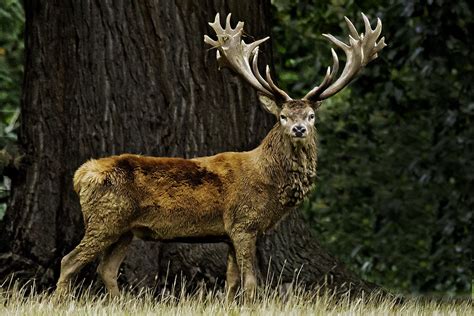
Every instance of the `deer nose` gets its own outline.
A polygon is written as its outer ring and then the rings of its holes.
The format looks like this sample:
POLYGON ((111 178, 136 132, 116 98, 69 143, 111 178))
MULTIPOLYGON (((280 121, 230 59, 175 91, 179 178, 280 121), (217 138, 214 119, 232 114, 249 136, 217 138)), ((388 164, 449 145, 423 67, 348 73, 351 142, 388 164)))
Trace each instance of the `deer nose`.
POLYGON ((302 125, 297 125, 293 127, 292 130, 295 135, 295 136, 299 137, 302 137, 306 131, 306 127, 302 125))

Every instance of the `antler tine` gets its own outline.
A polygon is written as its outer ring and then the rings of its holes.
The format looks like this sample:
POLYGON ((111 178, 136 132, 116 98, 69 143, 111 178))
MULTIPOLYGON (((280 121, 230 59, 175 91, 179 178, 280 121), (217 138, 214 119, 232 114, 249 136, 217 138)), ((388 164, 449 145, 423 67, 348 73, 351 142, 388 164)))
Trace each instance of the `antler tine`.
POLYGON ((369 51, 372 49, 372 54, 371 56, 366 56, 368 57, 363 60, 367 63, 369 62, 372 55, 376 54, 377 54, 378 51, 383 48, 383 46, 378 50, 374 49, 373 48, 376 47, 376 41, 379 36, 380 36, 382 30, 382 26, 381 21, 378 17, 376 28, 372 31, 370 23, 367 17, 362 13, 361 13, 364 21, 365 29, 364 40, 362 45, 363 51, 369 51))
POLYGON ((293 99, 285 92, 281 89, 276 86, 271 77, 270 72, 270 68, 267 64, 266 67, 266 80, 272 89, 273 92, 278 94, 279 97, 285 101, 289 101, 293 99))
POLYGON ((344 17, 344 18, 348 27, 350 34, 353 38, 358 38, 359 36, 357 29, 355 27, 351 21, 345 16, 344 17))
POLYGON ((244 23, 239 21, 236 27, 232 30, 231 23, 231 13, 226 18, 225 28, 222 28, 219 14, 216 14, 215 21, 209 24, 217 34, 217 41, 206 35, 204 37, 204 42, 217 49, 217 59, 220 67, 226 67, 230 68, 240 75, 258 91, 271 98, 275 99, 292 100, 287 94, 276 86, 268 75, 266 82, 259 73, 257 64, 258 60, 258 48, 260 44, 269 39, 269 36, 248 44, 244 42, 241 38, 243 31, 244 23), (252 58, 252 68, 250 64, 252 58))
POLYGON ((231 29, 230 21, 231 19, 231 13, 229 13, 226 18, 226 29, 231 29))
POLYGON ((330 65, 327 69, 326 75, 320 85, 315 87, 309 92, 307 94, 303 99, 306 100, 312 99, 316 97, 334 81, 335 76, 337 73, 339 69, 339 61, 336 53, 332 47, 331 51, 333 59, 333 63, 332 72, 330 65))
POLYGON ((268 65, 266 65, 266 80, 267 78, 266 82, 261 75, 258 69, 258 51, 259 53, 258 47, 254 50, 254 55, 252 65, 253 71, 257 79, 265 88, 278 94, 282 100, 287 101, 289 101, 293 99, 284 91, 276 86, 273 81, 270 74, 270 69, 268 65))
MULTIPOLYGON (((347 58, 344 68, 338 79, 333 82, 336 71, 332 70, 331 75, 334 74, 331 79, 326 80, 328 73, 321 85, 312 89, 303 99, 316 101, 323 100, 335 94, 349 84, 366 64, 378 57, 378 52, 386 46, 383 36, 378 43, 376 42, 382 31, 382 24, 380 19, 377 19, 377 26, 372 30, 369 19, 361 12, 365 28, 365 33, 358 34, 357 30, 351 21, 345 16, 345 20, 349 30, 349 45, 339 40, 332 35, 328 34, 323 34, 328 40, 344 51, 347 58)), ((335 54, 333 52, 333 60, 335 54)), ((337 54, 335 58, 337 59, 337 54)))
POLYGON ((257 46, 254 52, 252 64, 253 73, 254 73, 257 79, 267 90, 271 91, 272 89, 268 83, 264 80, 259 71, 258 66, 258 57, 259 49, 257 46))

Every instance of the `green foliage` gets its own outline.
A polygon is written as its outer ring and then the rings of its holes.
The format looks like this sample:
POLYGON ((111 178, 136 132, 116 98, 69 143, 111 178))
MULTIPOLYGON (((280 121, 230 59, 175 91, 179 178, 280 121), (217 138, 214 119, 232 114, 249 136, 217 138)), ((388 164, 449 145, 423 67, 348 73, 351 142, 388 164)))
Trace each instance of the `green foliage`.
MULTIPOLYGON (((3 127, 0 132, 0 137, 15 138, 14 134, 11 133, 12 127, 5 132, 5 127, 9 126, 15 118, 19 104, 21 89, 21 85, 23 70, 23 52, 24 48, 23 39, 23 35, 24 15, 22 6, 18 0, 4 0, 0 6, 0 102, 1 106, 0 123, 3 127)), ((4 141, 0 145, 5 146, 4 141)))
POLYGON ((473 29, 472 16, 468 2, 390 0, 383 3, 376 1, 295 1, 275 0, 274 41, 278 58, 277 68, 283 86, 295 95, 302 95, 322 79, 326 65, 331 65, 329 45, 320 34, 326 32, 336 35, 348 34, 342 16, 347 15, 363 31, 359 11, 365 12, 374 22, 376 15, 382 19, 387 44, 378 60, 369 65, 360 79, 342 94, 326 102, 322 107, 317 125, 320 135, 319 177, 316 189, 306 206, 308 216, 323 243, 363 276, 389 288, 408 292, 469 293, 471 282, 470 259, 472 238, 469 227, 472 219, 474 162, 473 88, 470 84, 474 79, 471 39, 467 31, 473 29))
MULTIPOLYGON (((24 12, 19 0, 3 0, 0 4, 0 151, 7 152, 13 151, 13 145, 16 140, 16 130, 18 126, 19 109, 21 86, 23 71, 23 49, 24 51, 23 36, 24 12)), ((4 199, 8 194, 8 184, 1 178, 0 185, 0 199, 4 199)), ((0 202, 0 219, 2 218, 5 208, 5 204, 0 202)), ((2 171, 5 163, 2 154, 0 158, 0 174, 2 171)))

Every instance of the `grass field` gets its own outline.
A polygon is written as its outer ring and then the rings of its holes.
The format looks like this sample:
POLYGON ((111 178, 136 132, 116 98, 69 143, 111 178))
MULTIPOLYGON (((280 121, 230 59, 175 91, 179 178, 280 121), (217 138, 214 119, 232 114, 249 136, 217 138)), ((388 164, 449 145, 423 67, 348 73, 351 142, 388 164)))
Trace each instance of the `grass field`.
POLYGON ((247 304, 231 303, 226 302, 221 292, 200 290, 191 295, 180 293, 176 295, 165 294, 153 297, 150 292, 144 291, 137 294, 125 293, 119 299, 110 300, 104 295, 92 295, 90 291, 86 290, 77 298, 69 297, 57 303, 49 294, 27 294, 26 289, 14 286, 0 288, 0 315, 43 315, 47 316, 56 315, 287 315, 415 315, 474 315, 474 311, 471 300, 432 300, 425 298, 407 298, 402 304, 395 299, 381 299, 377 296, 350 300, 348 296, 338 299, 329 293, 309 293, 297 290, 292 290, 283 295, 274 290, 264 289, 256 303, 247 304))

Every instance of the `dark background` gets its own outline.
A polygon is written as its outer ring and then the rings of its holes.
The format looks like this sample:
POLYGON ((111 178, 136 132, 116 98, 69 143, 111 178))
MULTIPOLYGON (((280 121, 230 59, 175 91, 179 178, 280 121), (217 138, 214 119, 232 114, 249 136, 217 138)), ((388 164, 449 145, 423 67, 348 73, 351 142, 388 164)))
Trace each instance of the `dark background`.
MULTIPOLYGON (((320 33, 345 34, 344 15, 352 19, 359 31, 363 30, 359 12, 364 12, 373 20, 377 15, 383 22, 387 46, 378 60, 364 71, 364 78, 325 103, 319 114, 317 125, 320 137, 319 174, 316 189, 305 205, 306 214, 322 243, 362 277, 397 291, 412 293, 468 294, 471 284, 471 228, 473 200, 473 151, 474 128, 472 122, 474 112, 472 42, 468 32, 473 29, 471 8, 467 1, 356 1, 281 1, 273 1, 273 52, 280 85, 294 96, 302 96, 322 79, 325 66, 331 64, 329 46, 320 33)), ((20 90, 23 70, 23 35, 24 13, 18 0, 5 0, 0 6, 0 147, 10 154, 15 154, 16 132, 21 121, 19 117, 20 90)), ((3 214, 9 193, 9 179, 4 178, 1 197, 0 219, 3 214)))

